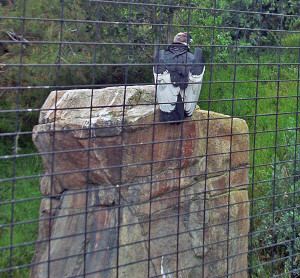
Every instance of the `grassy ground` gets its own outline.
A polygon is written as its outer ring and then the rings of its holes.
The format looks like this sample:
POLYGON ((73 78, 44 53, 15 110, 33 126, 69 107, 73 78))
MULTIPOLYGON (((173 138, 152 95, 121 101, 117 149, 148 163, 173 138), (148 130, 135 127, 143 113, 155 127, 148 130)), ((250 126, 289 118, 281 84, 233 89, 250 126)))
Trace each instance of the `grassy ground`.
MULTIPOLYGON (((296 135, 297 89, 297 82, 285 82, 284 80, 294 80, 298 78, 298 66, 288 65, 256 65, 235 66, 227 65, 215 65, 211 68, 207 65, 205 77, 205 82, 214 81, 211 85, 207 83, 203 85, 200 101, 200 108, 214 111, 243 118, 247 121, 251 132, 257 132, 251 135, 251 148, 258 149, 251 153, 251 163, 255 165, 254 170, 250 169, 250 181, 255 183, 254 187, 250 186, 249 191, 251 198, 255 199, 251 207, 251 213, 256 216, 253 220, 253 230, 261 233, 250 236, 251 249, 265 247, 249 256, 249 262, 253 262, 253 276, 258 277, 268 277, 273 274, 278 274, 291 271, 291 258, 274 264, 267 263, 273 260, 286 256, 290 256, 300 251, 300 243, 298 239, 292 243, 290 239, 299 236, 299 231, 292 230, 290 223, 300 221, 299 213, 291 208, 299 203, 299 180, 292 177, 294 173, 299 174, 300 170, 299 163, 294 164, 295 154, 298 160, 300 154, 299 147, 295 150, 296 135), (283 80, 279 83, 265 81, 257 83, 257 77, 261 80, 283 80), (281 163, 274 167, 274 161, 281 163), (222 81, 229 81, 229 83, 218 83, 222 81), (275 227, 274 232, 267 231, 275 227), (275 247, 270 247, 275 243, 279 244, 275 247), (271 213, 275 210, 279 210, 276 214, 271 213), (237 81, 254 81, 240 83, 237 81), (263 262, 268 265, 260 266, 263 262)), ((27 264, 31 262, 34 249, 34 243, 10 249, 9 247, 33 242, 37 239, 38 223, 29 221, 38 219, 38 214, 40 199, 32 200, 31 198, 41 197, 38 187, 39 178, 8 181, 0 183, 0 259, 0 269, 27 264), (9 202, 14 200, 13 205, 9 202)), ((42 165, 40 157, 32 157, 0 160, 0 178, 27 177, 43 173, 42 165)), ((239 51, 237 58, 239 63, 257 63, 259 58, 261 63, 278 63, 281 53, 281 63, 298 63, 298 53, 290 49, 274 50, 261 51, 259 57, 256 50, 251 49, 246 51, 239 51)), ((283 46, 297 46, 298 40, 296 36, 283 37, 283 46)), ((7 144, 0 144, 0 156, 11 154, 11 146, 7 144)), ((21 146, 20 154, 26 154, 36 152, 33 145, 21 146)), ((14 272, 14 277, 26 277, 28 273, 28 268, 14 272)), ((293 265, 300 268, 298 257, 293 257, 293 265)), ((229 53, 227 62, 234 62, 229 53)), ((0 274, 0 277, 8 277, 8 274, 0 274)))
MULTIPOLYGON (((40 194, 38 185, 39 179, 24 179, 0 183, 0 213, 0 247, 5 249, 0 249, 0 269, 23 265, 31 262, 34 250, 34 244, 28 244, 35 241, 38 235, 38 222, 29 222, 32 220, 37 220, 39 216, 40 194), (15 246, 11 250, 9 246, 15 246), (14 226, 9 224, 14 222, 14 226), (22 246, 24 243, 29 245, 22 246), (9 203, 14 200, 13 204, 9 203), (9 264, 11 260, 12 265, 9 264), (32 200, 32 198, 38 198, 32 200), (21 246, 14 248, 19 245, 21 246)), ((25 177, 29 177, 34 175, 41 174, 43 169, 41 159, 38 157, 34 156, 29 158, 7 159, 0 160, 0 178, 25 177)), ((13 277, 27 277, 29 269, 22 269, 13 272, 13 277)), ((0 144, 1 155, 7 153, 7 146, 0 144)), ((35 151, 32 149, 22 149, 20 153, 28 154, 35 151)), ((8 273, 0 273, 0 277, 8 277, 8 273)))

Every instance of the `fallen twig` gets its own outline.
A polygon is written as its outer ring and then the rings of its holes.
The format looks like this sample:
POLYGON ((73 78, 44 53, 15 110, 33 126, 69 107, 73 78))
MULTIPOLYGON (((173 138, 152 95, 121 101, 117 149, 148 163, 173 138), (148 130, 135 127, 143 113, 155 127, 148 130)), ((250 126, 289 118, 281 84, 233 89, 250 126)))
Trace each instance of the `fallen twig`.
POLYGON ((16 34, 12 31, 7 31, 6 33, 10 38, 11 40, 16 41, 21 41, 28 45, 29 45, 29 41, 25 38, 24 37, 23 35, 18 35, 16 34))

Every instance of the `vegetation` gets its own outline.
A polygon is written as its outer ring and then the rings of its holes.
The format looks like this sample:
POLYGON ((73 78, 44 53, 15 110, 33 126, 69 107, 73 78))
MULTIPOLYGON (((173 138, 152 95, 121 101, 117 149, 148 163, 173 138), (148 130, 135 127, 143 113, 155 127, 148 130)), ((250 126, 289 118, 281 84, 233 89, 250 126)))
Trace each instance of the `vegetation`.
MULTIPOLYGON (((0 16, 6 18, 0 22, 0 40, 7 41, 0 43, 0 70, 1 86, 9 88, 0 92, 0 110, 12 110, 1 114, 0 133, 30 132, 38 120, 38 112, 31 112, 26 109, 40 108, 50 91, 45 86, 69 86, 73 88, 83 86, 133 83, 152 83, 152 66, 121 65, 125 63, 136 64, 150 63, 158 47, 154 44, 169 44, 174 34, 183 29, 188 29, 194 39, 195 45, 201 45, 205 53, 207 64, 199 105, 203 108, 243 118, 247 121, 251 134, 251 148, 258 149, 252 153, 251 161, 254 170, 250 169, 250 180, 255 186, 249 188, 253 218, 252 228, 253 234, 249 239, 252 248, 256 251, 248 255, 253 277, 272 276, 272 268, 275 275, 294 271, 295 275, 299 275, 299 256, 290 257, 300 251, 299 211, 295 208, 299 203, 300 171, 299 156, 299 135, 296 131, 299 86, 295 80, 299 79, 299 55, 299 39, 299 33, 264 31, 258 30, 297 30, 300 25, 299 18, 273 15, 279 13, 297 15, 297 1, 266 0, 262 1, 230 0, 191 0, 191 4, 200 9, 183 9, 189 4, 188 0, 168 1, 155 0, 143 2, 163 5, 136 5, 105 3, 77 0, 64 0, 64 10, 60 9, 62 1, 27 0, 24 12, 22 0, 0 1, 0 16), (19 45, 8 34, 23 35, 30 42, 19 45), (12 17, 23 17, 24 13, 27 18, 39 19, 23 21, 12 17), (255 12, 236 13, 236 9, 255 12), (272 264, 272 260, 289 257, 272 264), (28 66, 18 67, 20 61, 28 66), (62 13, 65 21, 60 20, 62 13), (279 44, 286 48, 278 48, 279 44), (95 67, 94 63, 101 64, 95 67)), ((34 222, 13 226, 6 225, 12 222, 17 223, 37 219, 40 199, 30 199, 40 196, 37 179, 22 179, 0 184, 0 226, 0 248, 35 241, 37 237, 38 224, 34 222), (11 200, 19 200, 11 205, 11 200)), ((42 173, 41 158, 34 156, 7 160, 4 155, 37 153, 30 136, 25 134, 18 137, 11 135, 1 137, 0 150, 0 178, 27 177, 42 173), (13 148, 16 141, 18 149, 13 148)), ((31 263, 34 246, 30 244, 12 249, 13 266, 31 263)), ((10 267, 10 249, 0 249, 0 269, 10 267)), ((15 277, 27 276, 28 269, 19 269, 15 277)))
MULTIPOLYGON (((15 181, 0 183, 0 248, 6 247, 8 249, 0 250, 0 269, 3 269, 30 263, 32 259, 34 251, 34 242, 37 238, 38 228, 38 221, 36 221, 39 217, 40 194, 38 185, 39 179, 22 179, 15 181), (12 249, 12 254, 9 246, 19 246, 12 249), (23 223, 15 225, 8 225, 11 223, 23 223), (13 204, 9 203, 13 201, 13 204)), ((29 177, 42 173, 43 169, 42 163, 40 158, 36 156, 22 158, 0 160, 0 178, 22 177, 29 177)), ((15 277, 27 277, 28 269, 21 269, 13 272, 15 277)), ((22 149, 21 154, 28 154, 36 151, 32 147, 22 149)), ((1 143, 0 145, 1 157, 7 146, 1 143)), ((8 277, 8 274, 0 273, 0 277, 8 277)))

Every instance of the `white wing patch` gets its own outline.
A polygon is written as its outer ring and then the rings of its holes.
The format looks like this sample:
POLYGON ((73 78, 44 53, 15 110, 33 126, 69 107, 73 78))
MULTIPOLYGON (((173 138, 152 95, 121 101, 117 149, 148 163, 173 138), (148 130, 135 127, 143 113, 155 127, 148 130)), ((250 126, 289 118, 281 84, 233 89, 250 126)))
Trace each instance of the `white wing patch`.
POLYGON ((177 97, 180 92, 180 87, 176 87, 172 84, 170 74, 167 70, 165 72, 161 74, 156 74, 154 71, 154 76, 155 84, 157 84, 157 102, 159 103, 160 109, 164 112, 170 113, 171 112, 175 109, 177 100, 177 97))
POLYGON ((201 75, 193 75, 189 72, 189 82, 188 86, 185 90, 183 93, 182 89, 181 95, 182 97, 184 93, 184 109, 187 115, 190 116, 193 114, 197 104, 199 98, 202 85, 203 76, 205 71, 205 66, 201 75))

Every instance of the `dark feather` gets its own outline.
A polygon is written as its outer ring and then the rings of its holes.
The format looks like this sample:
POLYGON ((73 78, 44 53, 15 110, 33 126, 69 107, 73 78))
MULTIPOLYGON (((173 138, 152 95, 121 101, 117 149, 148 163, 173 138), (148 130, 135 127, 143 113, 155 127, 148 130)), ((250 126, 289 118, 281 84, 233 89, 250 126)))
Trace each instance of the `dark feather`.
POLYGON ((181 89, 186 89, 188 85, 189 71, 193 74, 198 75, 202 73, 205 61, 204 60, 204 56, 202 51, 199 47, 195 49, 195 54, 191 53, 188 46, 181 44, 173 44, 166 50, 162 50, 158 52, 155 58, 154 62, 160 64, 154 67, 154 73, 162 73, 167 69, 170 73, 171 77, 171 81, 177 88, 179 85, 181 89))
MULTIPOLYGON (((174 87, 178 87, 182 90, 184 90, 188 87, 189 77, 190 73, 194 75, 200 75, 203 73, 205 60, 202 50, 200 48, 196 48, 193 54, 187 45, 180 43, 174 43, 169 46, 167 50, 162 50, 158 52, 154 60, 155 65, 154 68, 154 74, 161 74, 167 71, 169 72, 171 81, 174 87)), ((174 111, 167 112, 161 111, 160 118, 161 121, 183 121, 185 113, 184 110, 184 103, 179 93, 174 111)))
POLYGON ((161 111, 160 112, 160 121, 163 122, 173 122, 173 121, 178 123, 184 119, 184 104, 180 95, 180 93, 177 98, 176 108, 172 112, 168 113, 161 111))

